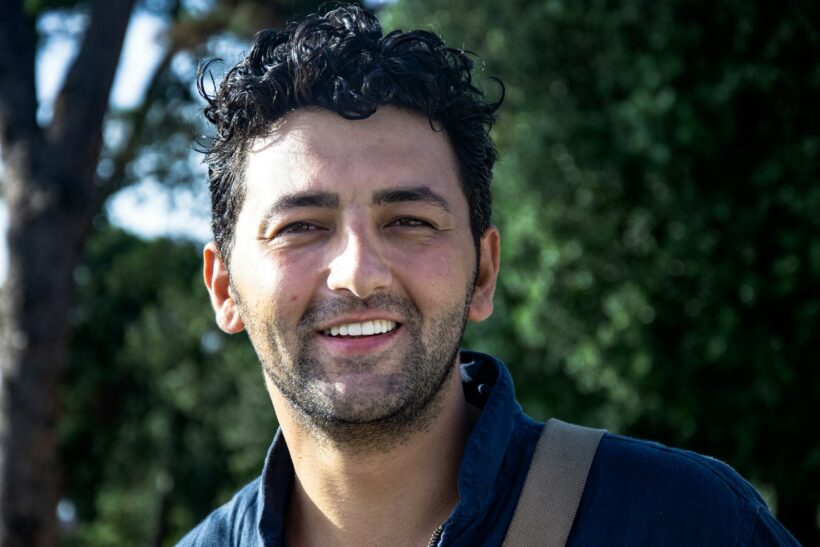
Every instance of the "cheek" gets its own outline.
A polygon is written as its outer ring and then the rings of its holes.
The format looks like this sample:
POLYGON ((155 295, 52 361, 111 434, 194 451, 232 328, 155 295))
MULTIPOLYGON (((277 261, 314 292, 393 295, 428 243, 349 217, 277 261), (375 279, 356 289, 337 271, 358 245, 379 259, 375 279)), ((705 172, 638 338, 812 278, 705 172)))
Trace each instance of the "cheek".
POLYGON ((270 281, 270 288, 273 300, 279 307, 284 305, 285 309, 278 309, 277 313, 297 313, 311 301, 321 281, 320 276, 315 266, 298 261, 281 261, 270 281))
POLYGON ((432 248, 409 259, 406 255, 400 260, 394 261, 394 272, 401 278, 402 283, 413 296, 418 305, 429 309, 452 303, 462 302, 468 288, 472 285, 475 267, 474 252, 470 249, 463 250, 463 246, 444 245, 438 248, 432 248))
POLYGON ((275 316, 278 320, 294 321, 298 319, 293 317, 310 299, 315 286, 315 277, 305 273, 316 271, 302 261, 284 259, 280 257, 263 256, 261 260, 253 261, 246 261, 240 265, 241 269, 237 276, 237 289, 245 306, 258 316, 271 318, 275 316))

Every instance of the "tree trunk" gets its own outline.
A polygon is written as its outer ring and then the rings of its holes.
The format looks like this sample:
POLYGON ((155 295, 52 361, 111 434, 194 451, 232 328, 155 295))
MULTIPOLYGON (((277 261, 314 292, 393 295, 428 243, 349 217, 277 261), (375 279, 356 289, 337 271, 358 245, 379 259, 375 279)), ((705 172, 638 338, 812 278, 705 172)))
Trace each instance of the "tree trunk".
POLYGON ((35 30, 33 18, 24 12, 22 0, 6 1, 0 6, 0 135, 4 164, 4 195, 9 212, 8 252, 9 267, 0 313, 3 331, 0 348, 0 544, 9 547, 58 545, 58 532, 55 510, 60 490, 56 443, 56 426, 59 410, 59 383, 67 359, 68 315, 73 289, 73 274, 88 228, 94 202, 94 175, 100 151, 102 124, 133 0, 97 0, 91 6, 91 19, 78 54, 55 105, 53 120, 44 131, 37 124, 34 80, 35 30))
POLYGON ((50 180, 30 150, 12 150, 6 166, 5 194, 9 212, 9 270, 3 297, 4 338, 0 352, 2 376, 0 399, 2 415, 2 448, 0 464, 0 510, 2 514, 0 542, 4 545, 56 545, 55 510, 59 488, 56 452, 56 425, 58 410, 60 376, 66 361, 68 325, 67 316, 73 283, 72 275, 85 229, 85 218, 62 201, 59 192, 42 188, 50 180))

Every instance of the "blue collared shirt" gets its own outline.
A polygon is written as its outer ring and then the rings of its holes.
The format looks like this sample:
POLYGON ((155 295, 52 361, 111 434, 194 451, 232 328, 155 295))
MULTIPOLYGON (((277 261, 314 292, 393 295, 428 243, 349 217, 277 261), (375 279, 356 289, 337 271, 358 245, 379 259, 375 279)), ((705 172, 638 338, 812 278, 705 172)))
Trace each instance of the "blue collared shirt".
MULTIPOLYGON (((595 545, 738 546, 799 545, 777 521, 757 492, 728 466, 716 460, 686 451, 606 433, 598 448, 567 546, 574 547, 595 545)), ((510 522, 543 425, 526 416, 516 401, 511 377, 503 364, 492 356, 462 351, 462 378, 467 401, 483 409, 465 448, 458 479, 459 502, 444 525, 439 547, 501 546, 510 522)), ((261 477, 249 484, 180 541, 179 546, 284 546, 284 514, 295 475, 288 450, 280 429, 269 450, 261 477)))

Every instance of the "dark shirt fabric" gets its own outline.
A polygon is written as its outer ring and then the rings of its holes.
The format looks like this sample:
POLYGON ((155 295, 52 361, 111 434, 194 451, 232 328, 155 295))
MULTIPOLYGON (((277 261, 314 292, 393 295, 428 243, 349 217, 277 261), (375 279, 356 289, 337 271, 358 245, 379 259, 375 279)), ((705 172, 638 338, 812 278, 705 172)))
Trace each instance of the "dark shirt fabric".
MULTIPOLYGON (((774 517, 757 492, 730 467, 714 459, 654 443, 606 433, 598 447, 567 545, 571 547, 590 546, 746 546, 799 545, 774 517)), ((543 424, 531 420, 516 402, 511 377, 503 364, 492 356, 462 351, 462 377, 467 401, 482 409, 463 456, 458 482, 460 501, 445 524, 438 545, 450 547, 501 546, 510 522, 543 424)), ((284 546, 284 514, 295 474, 284 438, 279 430, 268 453, 261 477, 249 484, 180 541, 179 546, 284 546)))

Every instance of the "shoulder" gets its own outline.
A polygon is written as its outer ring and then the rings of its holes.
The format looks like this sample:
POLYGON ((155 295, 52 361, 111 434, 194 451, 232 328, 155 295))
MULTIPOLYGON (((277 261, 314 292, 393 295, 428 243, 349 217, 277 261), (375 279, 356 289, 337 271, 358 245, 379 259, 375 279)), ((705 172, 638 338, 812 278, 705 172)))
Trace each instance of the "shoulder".
POLYGON ((797 545, 775 519, 757 491, 730 467, 717 459, 651 442, 606 433, 602 439, 592 465, 571 536, 573 545, 594 544, 604 538, 624 544, 693 545, 755 545, 762 529, 782 530, 784 541, 773 544, 797 545))
POLYGON ((765 505, 758 492, 733 469, 728 465, 716 459, 689 451, 668 447, 658 443, 606 433, 602 439, 594 464, 607 481, 626 482, 632 485, 644 485, 656 490, 674 491, 676 499, 682 502, 695 501, 699 504, 709 500, 725 503, 748 503, 765 505))
POLYGON ((177 547, 215 547, 227 545, 257 545, 257 527, 259 520, 259 507, 258 496, 261 479, 258 478, 237 492, 229 502, 214 511, 195 528, 179 541, 177 547))

